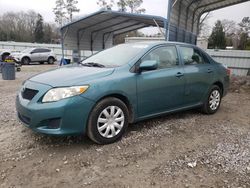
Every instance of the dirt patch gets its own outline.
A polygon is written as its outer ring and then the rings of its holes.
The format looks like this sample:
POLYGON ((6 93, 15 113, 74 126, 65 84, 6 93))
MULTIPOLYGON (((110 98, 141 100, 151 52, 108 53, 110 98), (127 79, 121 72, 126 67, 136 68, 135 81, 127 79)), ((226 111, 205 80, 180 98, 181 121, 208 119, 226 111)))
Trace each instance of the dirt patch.
POLYGON ((130 125, 126 134, 122 140, 114 144, 102 146, 96 145, 84 136, 74 137, 52 137, 36 134, 23 126, 16 120, 15 101, 16 93, 23 80, 38 72, 52 68, 52 66, 37 66, 23 66, 15 81, 4 81, 0 79, 0 187, 120 187, 250 187, 250 93, 244 89, 239 92, 230 92, 223 100, 220 110, 214 115, 204 115, 195 110, 170 115, 130 125))
POLYGON ((243 91, 250 92, 250 76, 231 76, 230 90, 231 92, 235 92, 238 93, 243 91))

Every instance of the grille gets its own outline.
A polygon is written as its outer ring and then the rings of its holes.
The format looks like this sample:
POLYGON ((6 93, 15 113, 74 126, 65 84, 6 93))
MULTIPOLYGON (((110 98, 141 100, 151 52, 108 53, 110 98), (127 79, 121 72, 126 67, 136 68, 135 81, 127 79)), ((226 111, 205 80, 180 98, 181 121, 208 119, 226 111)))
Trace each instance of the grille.
POLYGON ((23 98, 28 100, 32 100, 34 96, 38 93, 38 90, 28 89, 30 88, 25 88, 23 92, 22 91, 22 96, 23 98))

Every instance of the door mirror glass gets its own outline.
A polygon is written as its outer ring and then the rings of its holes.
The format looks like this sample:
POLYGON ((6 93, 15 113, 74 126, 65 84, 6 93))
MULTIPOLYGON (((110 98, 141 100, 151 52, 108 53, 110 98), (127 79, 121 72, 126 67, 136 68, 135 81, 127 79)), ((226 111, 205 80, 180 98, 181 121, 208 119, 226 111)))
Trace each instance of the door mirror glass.
POLYGON ((154 70, 158 68, 158 66, 157 61, 153 60, 147 60, 145 61, 144 61, 140 64, 139 69, 140 71, 149 70, 154 70))

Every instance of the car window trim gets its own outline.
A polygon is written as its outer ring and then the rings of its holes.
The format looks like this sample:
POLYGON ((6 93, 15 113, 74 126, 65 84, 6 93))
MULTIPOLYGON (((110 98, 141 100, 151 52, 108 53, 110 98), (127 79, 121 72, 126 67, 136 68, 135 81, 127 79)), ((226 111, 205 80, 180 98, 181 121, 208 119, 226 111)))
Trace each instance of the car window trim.
POLYGON ((178 48, 182 63, 183 66, 191 66, 186 64, 185 64, 181 51, 180 47, 181 49, 181 47, 192 48, 198 51, 200 56, 201 56, 202 60, 203 63, 199 63, 195 64, 196 66, 199 65, 210 64, 210 62, 208 63, 205 62, 204 59, 202 51, 197 47, 196 46, 186 45, 178 45, 178 48))

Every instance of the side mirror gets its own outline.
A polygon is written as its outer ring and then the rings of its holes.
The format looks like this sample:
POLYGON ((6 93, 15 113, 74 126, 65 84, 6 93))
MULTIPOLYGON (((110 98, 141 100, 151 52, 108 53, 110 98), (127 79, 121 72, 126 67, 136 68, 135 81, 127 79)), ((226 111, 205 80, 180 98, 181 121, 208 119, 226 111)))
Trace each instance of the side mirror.
POLYGON ((157 61, 153 60, 148 60, 141 62, 141 64, 139 66, 139 72, 141 72, 145 70, 145 71, 150 70, 154 70, 158 68, 158 66, 157 61))

